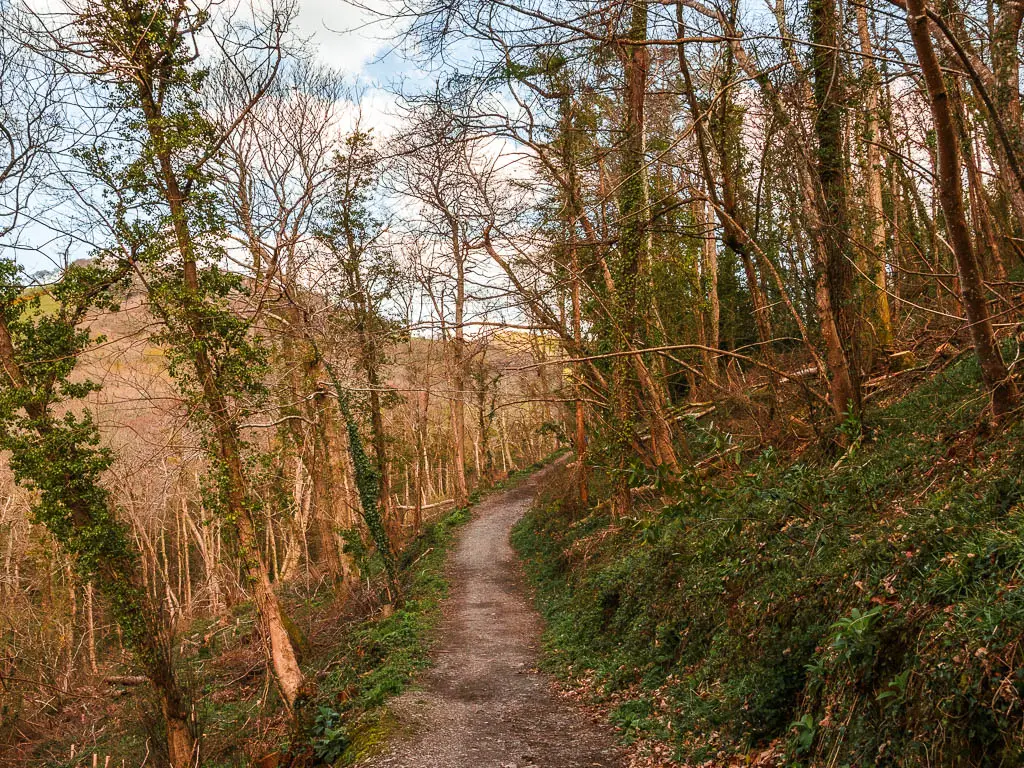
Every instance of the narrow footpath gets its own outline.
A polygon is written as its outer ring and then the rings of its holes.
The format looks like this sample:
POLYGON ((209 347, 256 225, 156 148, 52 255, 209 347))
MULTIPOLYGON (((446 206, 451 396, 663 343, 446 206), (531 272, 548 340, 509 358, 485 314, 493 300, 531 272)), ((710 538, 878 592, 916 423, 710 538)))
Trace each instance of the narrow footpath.
POLYGON ((389 708, 399 723, 391 743, 384 753, 361 764, 369 768, 621 768, 625 763, 609 728, 556 693, 551 677, 536 670, 539 650, 540 619, 526 596, 520 564, 509 542, 511 528, 527 510, 545 473, 565 471, 561 462, 529 478, 518 487, 487 499, 474 509, 473 520, 464 527, 448 568, 451 590, 434 655, 434 664, 413 690, 396 699, 389 708))

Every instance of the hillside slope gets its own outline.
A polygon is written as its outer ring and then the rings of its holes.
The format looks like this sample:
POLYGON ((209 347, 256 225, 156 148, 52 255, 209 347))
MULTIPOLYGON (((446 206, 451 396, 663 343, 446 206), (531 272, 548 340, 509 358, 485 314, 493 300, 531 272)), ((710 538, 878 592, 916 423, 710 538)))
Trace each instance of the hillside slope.
POLYGON ((1017 766, 1024 760, 1024 588, 1024 429, 1019 422, 993 435, 980 416, 984 403, 974 362, 965 360, 899 400, 869 414, 870 438, 841 457, 794 459, 769 450, 743 463, 723 461, 703 476, 692 474, 636 519, 613 521, 601 510, 578 509, 568 488, 557 489, 522 522, 514 535, 548 621, 547 640, 551 665, 607 702, 626 740, 653 739, 678 760, 693 764, 783 764, 797 766, 1017 766))

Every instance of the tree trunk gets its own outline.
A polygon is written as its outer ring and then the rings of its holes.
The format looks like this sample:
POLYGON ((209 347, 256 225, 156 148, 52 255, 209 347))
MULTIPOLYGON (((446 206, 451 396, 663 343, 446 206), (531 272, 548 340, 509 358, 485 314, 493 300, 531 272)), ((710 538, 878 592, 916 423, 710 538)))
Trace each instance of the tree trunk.
POLYGON ((97 656, 96 652, 95 633, 94 604, 93 595, 94 589, 91 581, 87 581, 85 587, 86 614, 87 650, 90 667, 90 671, 95 675, 98 671, 97 656))
POLYGON ((232 418, 227 400, 219 388, 207 347, 202 341, 209 332, 202 318, 193 308, 202 303, 202 292, 185 203, 168 144, 163 135, 163 116, 144 90, 140 95, 149 131, 153 141, 163 181, 163 190, 170 212, 187 295, 184 299, 185 320, 195 340, 189 348, 205 407, 211 422, 225 495, 228 517, 236 526, 241 564, 256 604, 276 681, 286 706, 294 714, 309 692, 292 640, 286 628, 279 602, 273 590, 258 541, 247 480, 244 470, 237 425, 232 418))
MULTIPOLYGON (((982 255, 987 252, 991 265, 991 275, 997 280, 1004 281, 1007 276, 1005 266, 1000 249, 999 238, 994 227, 993 217, 978 159, 977 142, 965 145, 966 150, 969 146, 971 151, 964 151, 968 175, 968 185, 971 203, 972 219, 980 230, 978 234, 976 252, 978 253, 983 275, 987 273, 982 255)), ((965 135, 965 142, 971 142, 970 137, 965 135)))
POLYGON ((892 323, 887 291, 885 261, 885 238, 878 119, 878 74, 874 63, 869 24, 866 5, 856 2, 855 7, 863 66, 862 75, 866 90, 864 135, 863 139, 865 144, 864 171, 868 198, 865 210, 868 255, 863 261, 866 267, 865 271, 873 286, 867 302, 877 344, 883 350, 891 349, 893 340, 892 323))
MULTIPOLYGON (((620 336, 625 349, 641 350, 646 346, 645 321, 653 306, 649 272, 650 250, 650 211, 646 165, 646 124, 645 115, 649 62, 647 46, 648 9, 646 0, 633 1, 627 36, 630 41, 620 46, 624 78, 624 116, 620 146, 622 179, 619 186, 620 235, 611 277, 613 315, 611 322, 614 334, 620 336)), ((675 473, 680 468, 672 441, 672 431, 664 414, 665 398, 663 388, 656 383, 641 355, 637 352, 615 362, 613 384, 618 436, 618 462, 615 501, 618 513, 625 514, 630 507, 627 474, 637 410, 644 412, 650 431, 655 462, 675 473)))
POLYGON ((848 180, 843 124, 845 88, 838 14, 835 0, 810 0, 811 66, 813 96, 816 113, 813 126, 817 142, 815 151, 816 199, 819 203, 818 235, 823 251, 824 279, 819 279, 817 292, 819 312, 830 312, 831 319, 823 318, 833 378, 843 378, 833 389, 835 400, 833 405, 840 419, 850 413, 859 416, 861 410, 859 360, 856 351, 856 314, 848 212, 848 180))
POLYGON ((416 418, 417 426, 415 431, 417 459, 416 468, 416 488, 414 522, 414 532, 418 532, 422 526, 422 513, 429 482, 429 461, 426 445, 426 435, 428 424, 429 396, 429 390, 426 386, 419 394, 416 418))
POLYGON ((1015 230, 1019 237, 1024 229, 1024 191, 1021 187, 1021 182, 1011 167, 1009 153, 1012 153, 1018 169, 1024 159, 1024 109, 1022 105, 1020 85, 1020 37, 1024 14, 1024 0, 1002 0, 998 4, 999 9, 992 27, 991 54, 993 83, 991 97, 999 113, 998 118, 1002 121, 1010 147, 1008 152, 1000 141, 993 142, 1002 185, 1008 194, 1017 219, 1015 230))
MULTIPOLYGON (((760 283, 751 253, 750 229, 738 204, 741 169, 730 154, 730 146, 739 146, 739 137, 736 130, 731 131, 733 141, 726 142, 726 127, 730 123, 728 111, 731 107, 731 89, 721 97, 721 123, 723 135, 717 147, 721 172, 722 193, 720 197, 710 157, 711 141, 706 123, 706 115, 701 113, 683 46, 681 42, 678 46, 679 68, 682 75, 697 147, 700 166, 709 200, 723 229, 723 242, 741 259, 748 284, 761 353, 770 364, 773 356, 771 345, 773 334, 768 304, 760 283)), ((710 217, 705 217, 701 210, 700 219, 708 231, 705 235, 704 256, 710 265, 713 259, 715 286, 709 286, 709 298, 713 315, 718 316, 717 275, 717 250, 713 256, 707 250, 715 248, 713 229, 710 217)), ((676 5, 678 35, 681 40, 686 36, 683 21, 683 3, 676 5)), ((734 58, 729 48, 728 70, 724 77, 727 87, 731 83, 734 58)), ((708 346, 718 347, 718 323, 716 318, 714 333, 715 343, 708 346)), ((774 374, 771 389, 774 401, 774 374)), ((717 369, 714 379, 709 379, 714 384, 717 380, 717 369)))
POLYGON ((948 93, 930 34, 925 0, 907 0, 907 22, 927 88, 936 136, 939 196, 951 247, 958 266, 962 302, 967 316, 972 341, 980 364, 983 382, 991 395, 994 415, 999 419, 1016 406, 1019 400, 1018 388, 1010 377, 1001 355, 988 312, 986 298, 975 251, 966 220, 962 192, 961 153, 948 93))
MULTIPOLYGON (((581 504, 585 507, 589 501, 589 483, 587 463, 587 442, 585 408, 582 398, 582 385, 577 377, 574 386, 575 397, 574 406, 574 447, 576 455, 576 475, 578 495, 581 504)), ((579 257, 575 233, 575 221, 571 225, 571 262, 570 267, 572 271, 571 286, 572 318, 572 331, 574 342, 578 349, 582 347, 581 291, 580 287, 581 279, 579 257)), ((576 377, 580 376, 577 370, 576 377)))
POLYGON ((453 456, 455 476, 455 505, 461 507, 468 504, 468 493, 465 464, 466 442, 464 394, 466 386, 464 318, 466 295, 465 257, 458 221, 450 221, 452 240, 452 252, 456 268, 456 289, 453 337, 451 345, 453 391, 450 402, 450 410, 453 435, 453 456))
MULTIPOLYGON (((707 345, 712 349, 718 349, 720 344, 720 332, 721 312, 718 288, 718 252, 709 207, 702 205, 706 230, 703 242, 701 268, 701 280, 704 285, 702 296, 706 297, 707 311, 702 321, 706 331, 707 345)), ((708 379, 715 385, 718 381, 718 357, 713 353, 708 356, 706 363, 708 379)))
POLYGON ((328 418, 328 404, 324 391, 318 390, 313 402, 315 415, 314 432, 315 442, 313 454, 313 492, 315 500, 315 513, 319 532, 321 553, 329 574, 334 582, 343 581, 347 578, 349 569, 344 556, 338 547, 335 529, 338 525, 337 514, 337 502, 334 491, 334 470, 329 440, 325 423, 328 418))

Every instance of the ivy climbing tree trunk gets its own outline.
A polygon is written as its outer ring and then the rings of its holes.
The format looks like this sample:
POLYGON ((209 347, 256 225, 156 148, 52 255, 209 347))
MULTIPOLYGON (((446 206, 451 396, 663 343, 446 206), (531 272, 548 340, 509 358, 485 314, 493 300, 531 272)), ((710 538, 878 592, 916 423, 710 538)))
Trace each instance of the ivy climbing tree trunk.
MULTIPOLYGON (((347 265, 354 323, 358 344, 359 363, 366 378, 368 391, 367 400, 370 413, 371 434, 378 484, 379 503, 386 523, 397 524, 397 515, 393 501, 390 478, 390 462, 387 447, 387 435, 384 423, 384 410, 382 402, 382 393, 385 383, 381 375, 382 352, 380 346, 383 340, 378 335, 376 326, 380 317, 370 305, 367 287, 354 260, 350 260, 347 265)), ((357 246, 351 231, 348 236, 350 253, 355 253, 357 246)))
MULTIPOLYGON (((339 300, 357 343, 355 356, 366 382, 366 397, 371 431, 370 440, 375 460, 374 481, 378 495, 374 505, 381 512, 385 526, 395 534, 400 523, 392 492, 390 474, 391 464, 384 418, 386 386, 385 371, 388 344, 396 339, 393 325, 386 316, 383 307, 393 295, 398 272, 390 250, 378 245, 383 225, 372 215, 371 196, 379 181, 380 159, 374 148, 371 136, 357 127, 344 141, 345 152, 337 156, 333 172, 330 200, 318 237, 334 258, 343 281, 343 290, 339 300)), ((339 404, 343 409, 346 420, 351 419, 349 398, 342 400, 339 389, 339 404)), ((352 450, 353 463, 362 446, 352 450)))
MULTIPOLYGON (((128 262, 146 286, 150 306, 167 326, 163 339, 176 363, 172 370, 184 392, 195 399, 206 435, 224 519, 235 528, 242 570, 253 597, 277 687, 294 718, 310 693, 287 621, 273 588, 259 542, 256 512, 261 508, 249 487, 235 398, 261 397, 262 351, 249 337, 248 324, 224 300, 239 282, 209 266, 200 273, 200 260, 215 264, 225 232, 202 165, 217 154, 223 144, 198 105, 204 77, 192 54, 198 36, 211 30, 205 11, 149 0, 105 0, 79 13, 74 25, 81 38, 75 49, 92 60, 98 82, 113 84, 111 99, 132 116, 122 127, 126 140, 138 144, 140 167, 130 166, 112 180, 103 161, 96 163, 98 177, 108 183, 161 202, 162 208, 150 222, 129 221, 124 211, 117 231, 131 257, 128 262)), ((275 18, 269 23, 268 51, 278 44, 284 21, 275 18)), ((276 65, 254 89, 253 104, 264 94, 276 75, 276 65)))
MULTIPOLYGON (((257 527, 251 512, 254 506, 244 468, 238 426, 232 415, 230 406, 219 385, 212 361, 204 341, 211 332, 200 311, 203 301, 203 293, 185 207, 185 199, 172 163, 171 149, 162 131, 163 118, 156 103, 143 90, 139 95, 162 174, 165 199, 169 209, 182 269, 184 290, 178 309, 194 339, 190 347, 191 357, 214 433, 217 461, 223 485, 227 516, 235 525, 238 537, 240 559, 260 617, 278 687, 289 709, 294 712, 309 694, 294 645, 276 594, 273 590, 257 535, 257 527)), ((162 302, 162 296, 154 296, 157 302, 162 302)))
POLYGON ((817 288, 819 313, 830 315, 822 325, 826 333, 833 378, 833 405, 840 420, 850 414, 858 418, 861 410, 860 376, 856 351, 856 317, 858 308, 855 302, 848 204, 848 174, 844 140, 845 74, 841 57, 840 28, 836 0, 809 0, 811 43, 811 73, 814 104, 815 164, 815 198, 818 202, 817 233, 821 255, 817 288))
POLYGON ((1018 174, 1024 161, 1024 106, 1022 102, 1020 83, 1020 68, 1021 30, 1024 23, 1024 0, 1000 0, 988 7, 995 7, 995 15, 991 28, 992 33, 990 49, 992 64, 992 77, 991 96, 999 115, 991 117, 1002 121, 1006 136, 1006 146, 1000 141, 993 142, 1003 188, 1007 191, 1016 215, 1015 233, 1018 238, 1024 235, 1024 185, 1018 174))
POLYGON ((326 368, 337 397, 339 408, 345 423, 348 439, 348 445, 355 476, 355 480, 364 520, 382 559, 387 577, 392 600, 397 600, 400 594, 393 550, 379 505, 379 477, 375 466, 366 453, 360 433, 358 423, 352 412, 349 395, 337 376, 332 365, 325 363, 326 368))
MULTIPOLYGON (((589 482, 587 464, 587 445, 586 412, 583 397, 583 384, 577 371, 574 386, 574 446, 577 460, 576 473, 577 486, 579 499, 582 505, 587 506, 589 499, 589 482)), ((570 225, 570 247, 571 251, 570 268, 572 273, 571 285, 572 337, 577 348, 582 346, 581 268, 575 232, 575 222, 570 225)))

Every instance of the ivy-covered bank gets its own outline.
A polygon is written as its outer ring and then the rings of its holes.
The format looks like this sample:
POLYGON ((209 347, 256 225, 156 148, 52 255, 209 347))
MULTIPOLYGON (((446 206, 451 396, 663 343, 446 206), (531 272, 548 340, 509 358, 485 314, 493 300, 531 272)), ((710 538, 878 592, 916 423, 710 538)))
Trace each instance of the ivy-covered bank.
MULTIPOLYGON (((1024 761, 1024 430, 1019 422, 993 435, 979 415, 983 406, 977 365, 967 360, 895 403, 867 415, 872 435, 841 458, 793 460, 769 450, 746 462, 690 477, 670 492, 671 502, 631 519, 612 521, 604 511, 574 506, 571 489, 556 489, 521 522, 514 535, 547 620, 547 664, 606 700, 625 740, 652 738, 669 744, 675 758, 689 764, 782 764, 795 766, 1017 766, 1024 761)), ((694 444, 722 444, 723 436, 693 427, 694 444)))

